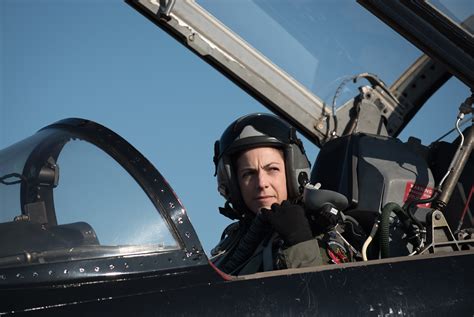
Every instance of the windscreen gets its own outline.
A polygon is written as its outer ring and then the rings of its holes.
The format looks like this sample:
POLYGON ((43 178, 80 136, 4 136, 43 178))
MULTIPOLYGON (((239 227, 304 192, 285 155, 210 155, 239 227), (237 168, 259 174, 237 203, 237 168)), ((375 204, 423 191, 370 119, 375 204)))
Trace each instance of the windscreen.
MULTIPOLYGON (((388 86, 423 53, 377 19, 355 1, 281 1, 263 0, 229 1, 199 0, 199 4, 264 55, 315 94, 327 104, 331 104, 338 87, 344 79, 365 72, 377 74, 388 86)), ((338 105, 358 94, 357 85, 346 85, 338 98, 338 105)))
POLYGON ((37 134, 0 152, 0 180, 0 266, 5 267, 29 264, 65 261, 87 258, 94 258, 168 251, 180 248, 171 229, 157 207, 129 172, 112 157, 99 147, 68 132, 43 130, 37 134))
POLYGON ((22 213, 21 198, 21 190, 23 171, 26 161, 33 150, 40 141, 50 133, 42 131, 29 138, 26 139, 0 151, 0 223, 12 221, 22 213))
POLYGON ((164 221, 145 193, 132 177, 115 161, 100 149, 89 143, 79 140, 74 140, 67 143, 62 150, 57 162, 60 167, 61 178, 60 185, 54 190, 54 201, 58 224, 72 223, 86 220, 94 228, 101 244, 110 246, 129 245, 155 245, 160 248, 169 247, 177 247, 176 242, 167 227, 164 221))

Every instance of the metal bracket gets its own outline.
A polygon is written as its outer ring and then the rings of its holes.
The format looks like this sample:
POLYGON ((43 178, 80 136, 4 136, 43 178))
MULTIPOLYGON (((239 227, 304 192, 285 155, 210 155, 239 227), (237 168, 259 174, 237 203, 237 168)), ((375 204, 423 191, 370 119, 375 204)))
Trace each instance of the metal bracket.
POLYGON ((395 111, 396 105, 392 98, 387 96, 387 93, 379 86, 363 86, 359 88, 360 93, 356 98, 352 99, 338 109, 336 113, 338 123, 337 128, 334 123, 332 129, 336 128, 336 135, 341 136, 359 132, 383 135, 391 135, 391 131, 387 131, 387 125, 388 117, 391 116, 391 120, 401 121, 403 119, 398 117, 395 111))
POLYGON ((442 212, 438 210, 434 210, 431 214, 427 216, 427 246, 420 254, 449 252, 458 251, 465 249, 468 249, 474 245, 474 239, 466 240, 457 240, 453 234, 442 212))

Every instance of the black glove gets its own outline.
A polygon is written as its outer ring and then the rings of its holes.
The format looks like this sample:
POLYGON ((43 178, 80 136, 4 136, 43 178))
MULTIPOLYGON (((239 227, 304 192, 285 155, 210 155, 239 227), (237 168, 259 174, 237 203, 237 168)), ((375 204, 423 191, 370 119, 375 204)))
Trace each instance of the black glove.
POLYGON ((282 238, 287 246, 291 246, 311 239, 313 238, 311 229, 303 207, 299 205, 293 204, 287 201, 283 201, 280 205, 275 203, 271 206, 271 210, 266 209, 262 209, 262 213, 267 221, 270 223, 273 228, 282 238))

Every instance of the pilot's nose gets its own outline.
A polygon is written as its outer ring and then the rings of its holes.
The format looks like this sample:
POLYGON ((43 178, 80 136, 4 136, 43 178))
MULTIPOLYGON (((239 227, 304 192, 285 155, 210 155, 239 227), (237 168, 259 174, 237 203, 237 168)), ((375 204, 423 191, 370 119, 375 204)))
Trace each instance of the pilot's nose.
POLYGON ((264 172, 266 171, 260 170, 257 175, 257 185, 259 189, 267 188, 269 186, 269 182, 268 175, 264 172))

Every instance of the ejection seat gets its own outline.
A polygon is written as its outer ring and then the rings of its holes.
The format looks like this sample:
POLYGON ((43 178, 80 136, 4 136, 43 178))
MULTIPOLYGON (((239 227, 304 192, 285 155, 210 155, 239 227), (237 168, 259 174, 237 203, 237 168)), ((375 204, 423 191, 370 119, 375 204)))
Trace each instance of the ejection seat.
MULTIPOLYGON (((326 143, 321 149, 312 170, 310 180, 311 184, 320 183, 322 189, 331 190, 342 194, 349 200, 349 206, 343 213, 353 218, 360 224, 368 236, 383 207, 391 201, 403 207, 411 200, 428 197, 434 187, 434 180, 425 160, 415 149, 413 144, 404 143, 395 138, 363 133, 356 133, 334 139, 326 143)), ((421 221, 425 222, 427 209, 420 208, 415 215, 421 221)))

